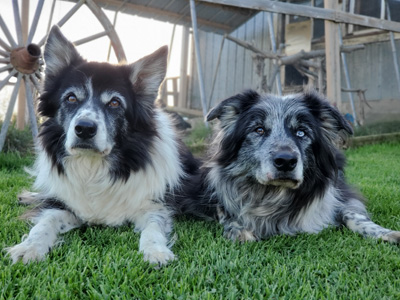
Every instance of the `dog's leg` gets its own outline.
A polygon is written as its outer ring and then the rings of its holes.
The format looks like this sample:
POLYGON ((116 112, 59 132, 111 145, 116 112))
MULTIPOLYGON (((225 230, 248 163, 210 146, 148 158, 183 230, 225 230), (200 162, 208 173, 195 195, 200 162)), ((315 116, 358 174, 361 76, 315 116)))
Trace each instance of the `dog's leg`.
POLYGON ((166 209, 163 209, 155 212, 150 212, 145 214, 137 220, 136 224, 137 228, 141 231, 141 235, 139 245, 139 251, 143 253, 145 262, 146 261, 160 265, 165 265, 170 261, 175 259, 173 252, 169 248, 169 244, 168 237, 172 230, 172 220, 169 213, 166 209))
POLYGON ((229 215, 222 207, 218 206, 217 211, 219 221, 224 227, 224 237, 233 241, 246 242, 257 241, 257 237, 253 233, 242 226, 237 219, 233 220, 229 215))
POLYGON ((6 249, 14 264, 21 259, 25 263, 32 261, 38 261, 43 260, 46 255, 56 243, 58 234, 66 232, 81 225, 81 221, 73 214, 67 210, 53 209, 45 209, 38 214, 33 220, 35 224, 30 231, 27 237, 19 244, 6 249))
POLYGON ((343 209, 342 214, 342 218, 343 222, 347 227, 353 231, 363 235, 363 236, 375 238, 394 243, 400 243, 400 232, 384 228, 371 221, 366 211, 364 204, 360 201, 356 199, 351 199, 347 207, 343 209))

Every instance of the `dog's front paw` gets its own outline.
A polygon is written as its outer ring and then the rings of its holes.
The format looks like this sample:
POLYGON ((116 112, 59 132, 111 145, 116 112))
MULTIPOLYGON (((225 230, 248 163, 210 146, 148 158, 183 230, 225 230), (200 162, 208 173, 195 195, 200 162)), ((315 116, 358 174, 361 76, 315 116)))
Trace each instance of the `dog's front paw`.
POLYGON ((237 226, 232 225, 227 228, 225 228, 224 233, 224 237, 231 240, 235 241, 246 242, 250 242, 257 241, 257 237, 254 234, 254 233, 243 228, 238 226, 237 226))
POLYGON ((47 247, 43 247, 43 245, 38 245, 27 240, 23 242, 12 247, 6 248, 7 253, 10 257, 13 263, 14 264, 21 260, 25 264, 35 261, 40 261, 44 259, 46 254, 51 250, 47 247))
POLYGON ((390 232, 385 234, 380 238, 384 241, 386 241, 392 243, 400 243, 400 232, 398 231, 392 231, 390 232))
POLYGON ((173 260, 175 260, 175 256, 171 250, 169 248, 165 247, 150 247, 152 248, 144 249, 142 250, 144 258, 144 260, 152 264, 156 264, 160 266, 165 265, 169 262, 173 260))

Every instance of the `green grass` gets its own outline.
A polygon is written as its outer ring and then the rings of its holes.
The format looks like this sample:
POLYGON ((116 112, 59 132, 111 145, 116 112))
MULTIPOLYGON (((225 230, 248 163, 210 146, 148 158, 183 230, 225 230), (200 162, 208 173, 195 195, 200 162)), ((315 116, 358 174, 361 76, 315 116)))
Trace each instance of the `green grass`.
MULTIPOLYGON (((18 130, 15 126, 15 121, 11 123, 8 129, 4 145, 2 152, 9 153, 7 152, 13 153, 17 153, 21 155, 32 155, 34 147, 33 146, 33 140, 31 131, 29 127, 27 127, 23 130, 18 130)), ((2 123, 0 120, 0 127, 1 129, 2 123)))
MULTIPOLYGON (((180 218, 175 223, 175 229, 178 239, 173 248, 178 260, 161 269, 155 269, 142 261, 142 257, 138 252, 139 235, 127 226, 117 228, 91 227, 75 230, 63 235, 63 244, 53 250, 43 262, 26 265, 19 263, 12 265, 5 255, 1 256, 0 281, 0 299, 35 299, 111 299, 400 299, 400 246, 364 238, 345 229, 330 228, 317 235, 301 234, 294 237, 277 236, 261 242, 241 244, 228 241, 222 237, 222 228, 219 224, 180 218)), ((400 143, 394 143, 361 147, 347 151, 349 161, 347 171, 348 179, 359 188, 369 200, 368 207, 374 221, 391 228, 400 230, 400 143)), ((26 208, 17 205, 17 195, 22 189, 30 187, 32 180, 23 173, 22 164, 32 162, 29 158, 21 163, 13 156, 2 155, 0 161, 0 248, 19 243, 22 235, 28 232, 29 226, 17 218, 26 208)))
POLYGON ((206 147, 208 143, 208 138, 211 136, 212 132, 211 123, 207 128, 203 122, 200 122, 194 126, 192 130, 190 130, 189 134, 185 136, 183 140, 193 154, 199 156, 204 154, 206 150, 206 147))

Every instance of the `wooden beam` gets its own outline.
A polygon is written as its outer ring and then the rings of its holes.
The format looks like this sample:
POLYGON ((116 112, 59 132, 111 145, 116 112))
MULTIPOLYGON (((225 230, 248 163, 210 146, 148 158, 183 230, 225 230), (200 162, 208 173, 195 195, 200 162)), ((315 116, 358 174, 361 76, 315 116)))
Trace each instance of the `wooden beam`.
POLYGON ((181 107, 186 107, 187 103, 188 85, 188 76, 187 71, 188 65, 189 43, 189 28, 183 25, 182 30, 181 52, 180 73, 180 83, 179 87, 178 106, 181 107))
MULTIPOLYGON (((327 90, 326 94, 328 99, 332 101, 337 106, 340 111, 341 109, 341 80, 340 57, 340 43, 338 37, 339 32, 338 29, 339 24, 325 19, 325 41, 326 63, 326 74, 327 90)), ((324 7, 334 10, 338 8, 338 0, 324 0, 324 7)))
MULTIPOLYGON (((16 128, 22 131, 25 127, 26 105, 26 96, 25 85, 21 84, 18 97, 17 112, 16 128)), ((28 38, 29 24, 29 6, 30 0, 23 0, 21 3, 21 10, 22 40, 24 45, 26 46, 27 36, 28 38)))
POLYGON ((182 114, 191 116, 196 117, 204 117, 203 114, 204 113, 200 110, 190 109, 181 107, 171 106, 167 106, 165 109, 170 112, 176 112, 182 114))
POLYGON ((326 8, 320 8, 307 6, 296 4, 275 1, 265 0, 245 0, 247 1, 239 0, 199 0, 197 1, 215 4, 219 4, 263 11, 273 12, 277 13, 307 17, 318 19, 328 20, 337 23, 345 23, 358 25, 390 31, 396 32, 400 32, 400 23, 366 16, 349 13, 326 8))
MULTIPOLYGON (((229 35, 225 35, 225 38, 251 51, 255 53, 258 57, 266 59, 277 59, 280 65, 284 65, 295 64, 300 60, 316 58, 317 57, 321 57, 325 56, 325 49, 314 50, 307 52, 302 50, 295 54, 289 56, 262 51, 248 42, 237 38, 235 38, 229 35)), ((340 52, 349 53, 354 51, 366 49, 364 45, 352 45, 350 46, 340 46, 340 52)))
POLYGON ((229 35, 225 35, 226 39, 227 39, 245 48, 250 50, 256 54, 264 58, 273 59, 277 59, 281 57, 275 53, 268 52, 262 51, 264 50, 259 49, 250 43, 246 41, 239 39, 229 35))

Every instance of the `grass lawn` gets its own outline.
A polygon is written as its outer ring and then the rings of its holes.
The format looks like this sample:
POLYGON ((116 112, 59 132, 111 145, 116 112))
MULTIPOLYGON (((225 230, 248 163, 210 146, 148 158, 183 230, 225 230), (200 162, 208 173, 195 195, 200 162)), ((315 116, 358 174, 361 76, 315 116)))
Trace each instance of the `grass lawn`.
MULTIPOLYGON (((116 228, 90 227, 71 231, 63 236, 63 244, 53 250, 43 262, 26 265, 19 263, 13 266, 3 251, 1 256, 0 281, 0 299, 61 299, 235 299, 400 299, 400 246, 364 238, 345 229, 330 228, 317 235, 277 236, 261 242, 241 244, 228 241, 222 237, 222 228, 219 224, 180 218, 175 223, 175 229, 178 239, 173 248, 178 260, 161 269, 155 269, 144 262, 138 251, 139 235, 127 226, 116 228)), ((366 146, 346 152, 349 160, 347 171, 349 181, 356 185, 369 200, 368 207, 374 221, 384 226, 400 230, 400 142, 388 144, 366 146)), ((23 171, 22 166, 30 163, 31 159, 21 159, 16 156, 0 154, 0 248, 20 243, 22 235, 28 232, 30 226, 17 218, 26 208, 17 205, 17 194, 33 182, 23 171)))

